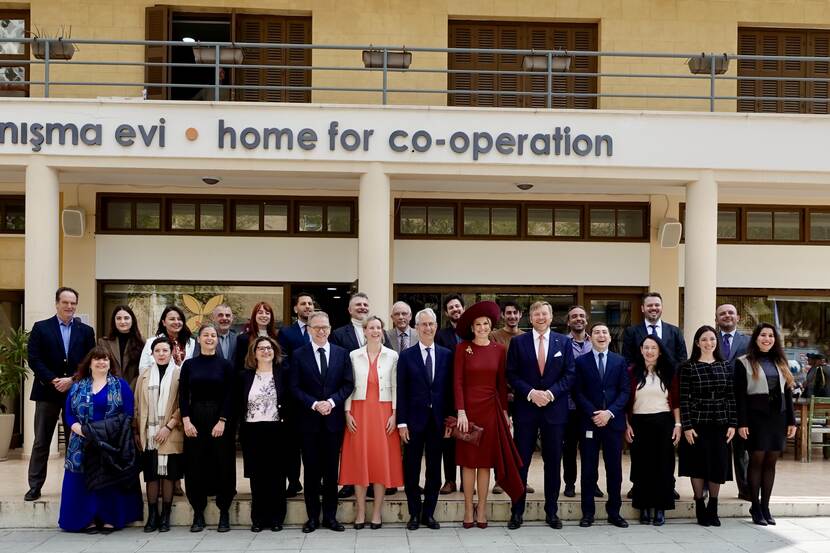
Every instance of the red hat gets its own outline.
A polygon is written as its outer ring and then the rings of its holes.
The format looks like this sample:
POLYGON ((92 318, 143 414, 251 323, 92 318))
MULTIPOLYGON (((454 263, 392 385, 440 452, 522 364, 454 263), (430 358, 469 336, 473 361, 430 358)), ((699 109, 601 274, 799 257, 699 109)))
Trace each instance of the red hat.
POLYGON ((455 329, 458 336, 465 340, 471 340, 475 337, 472 328, 473 322, 480 317, 486 317, 490 319, 493 329, 500 318, 501 311, 499 306, 495 301, 479 301, 464 311, 459 320, 455 329))

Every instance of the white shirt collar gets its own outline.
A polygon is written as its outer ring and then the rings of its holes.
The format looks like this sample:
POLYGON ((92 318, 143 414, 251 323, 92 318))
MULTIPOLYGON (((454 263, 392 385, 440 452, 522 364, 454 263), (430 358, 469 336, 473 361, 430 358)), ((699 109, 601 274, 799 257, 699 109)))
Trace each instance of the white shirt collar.
POLYGON ((550 328, 547 329, 544 334, 541 334, 534 328, 533 327, 532 333, 533 331, 533 335, 534 343, 538 343, 539 339, 540 336, 543 335, 545 338, 545 343, 549 342, 550 332, 550 328))

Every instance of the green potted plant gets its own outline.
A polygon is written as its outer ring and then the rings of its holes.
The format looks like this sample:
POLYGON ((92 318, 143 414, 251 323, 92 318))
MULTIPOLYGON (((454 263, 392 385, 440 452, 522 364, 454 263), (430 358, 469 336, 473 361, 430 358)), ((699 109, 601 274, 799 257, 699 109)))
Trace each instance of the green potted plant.
POLYGON ((14 414, 7 414, 7 403, 13 402, 18 396, 22 388, 23 383, 29 372, 26 364, 29 333, 21 327, 8 333, 0 343, 0 461, 6 461, 14 427, 14 414))

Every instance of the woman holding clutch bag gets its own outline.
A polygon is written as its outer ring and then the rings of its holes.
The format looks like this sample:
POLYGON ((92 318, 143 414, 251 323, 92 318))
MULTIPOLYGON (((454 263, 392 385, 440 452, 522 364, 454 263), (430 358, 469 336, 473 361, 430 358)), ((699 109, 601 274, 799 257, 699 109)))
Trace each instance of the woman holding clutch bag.
POLYGON ((468 433, 473 423, 483 429, 478 446, 460 439, 456 441, 456 459, 462 470, 465 507, 463 528, 487 528, 487 502, 489 487, 490 470, 495 468, 496 480, 514 501, 524 493, 519 468, 521 461, 510 434, 510 424, 507 412, 507 385, 505 373, 505 347, 489 339, 490 331, 500 314, 499 306, 493 301, 482 301, 470 307, 461 317, 456 327, 456 333, 464 340, 457 345, 454 360, 454 387, 456 407, 458 411, 457 426, 459 431, 468 433), (478 504, 473 508, 473 495, 478 486, 478 504))

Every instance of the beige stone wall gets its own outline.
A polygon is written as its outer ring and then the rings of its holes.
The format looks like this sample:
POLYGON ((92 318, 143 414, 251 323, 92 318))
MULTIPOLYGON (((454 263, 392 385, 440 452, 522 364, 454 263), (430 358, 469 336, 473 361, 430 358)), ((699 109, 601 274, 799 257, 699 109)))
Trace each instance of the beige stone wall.
POLYGON ((22 290, 24 287, 24 236, 4 236, 0 237, 0 290, 22 290))
MULTIPOLYGON (((565 21, 597 21, 600 29, 600 50, 686 53, 705 52, 736 52, 738 25, 766 25, 784 27, 827 27, 830 23, 830 0, 581 0, 532 0, 519 2, 510 0, 424 0, 417 2, 402 0, 237 0, 232 2, 212 0, 181 0, 171 5, 192 10, 236 10, 303 15, 312 14, 312 41, 317 44, 359 45, 376 44, 430 47, 447 47, 447 20, 454 19, 565 21)), ((107 1, 31 0, 31 25, 53 35, 62 27, 71 28, 74 38, 125 39, 144 39, 144 8, 158 3, 145 0, 107 1)), ((709 94, 709 83, 705 80, 677 79, 623 79, 608 77, 601 79, 600 88, 605 93, 709 94)), ((606 73, 646 73, 690 75, 682 59, 604 58, 599 67, 606 73)), ((54 66, 51 77, 67 81, 86 80, 91 73, 97 80, 139 82, 144 78, 142 67, 54 66)), ((708 110, 708 100, 685 100, 605 98, 600 102, 600 108, 708 110)), ((314 86, 372 88, 381 86, 380 73, 337 71, 314 71, 314 86)), ((144 60, 143 48, 119 46, 82 46, 77 60, 107 59, 140 62, 144 60)), ((389 85, 404 88, 445 89, 446 75, 425 73, 391 73, 389 85)), ((142 87, 104 87, 95 89, 59 85, 51 90, 52 96, 140 96, 142 87)), ((316 50, 313 55, 314 66, 361 67, 360 52, 316 50)), ((381 103, 379 92, 349 92, 317 91, 313 97, 314 102, 381 103)), ((390 94, 389 103, 445 105, 445 95, 424 93, 390 94)), ((446 55, 420 53, 413 57, 413 69, 446 68, 446 55)), ((734 94, 734 81, 725 81, 718 86, 718 94, 734 94)), ((734 111, 734 101, 721 101, 717 110, 734 111)), ((42 67, 33 69, 33 79, 42 78, 42 67)), ((40 87, 33 87, 32 95, 41 95, 40 87)), ((729 74, 735 75, 734 63, 729 74)))

